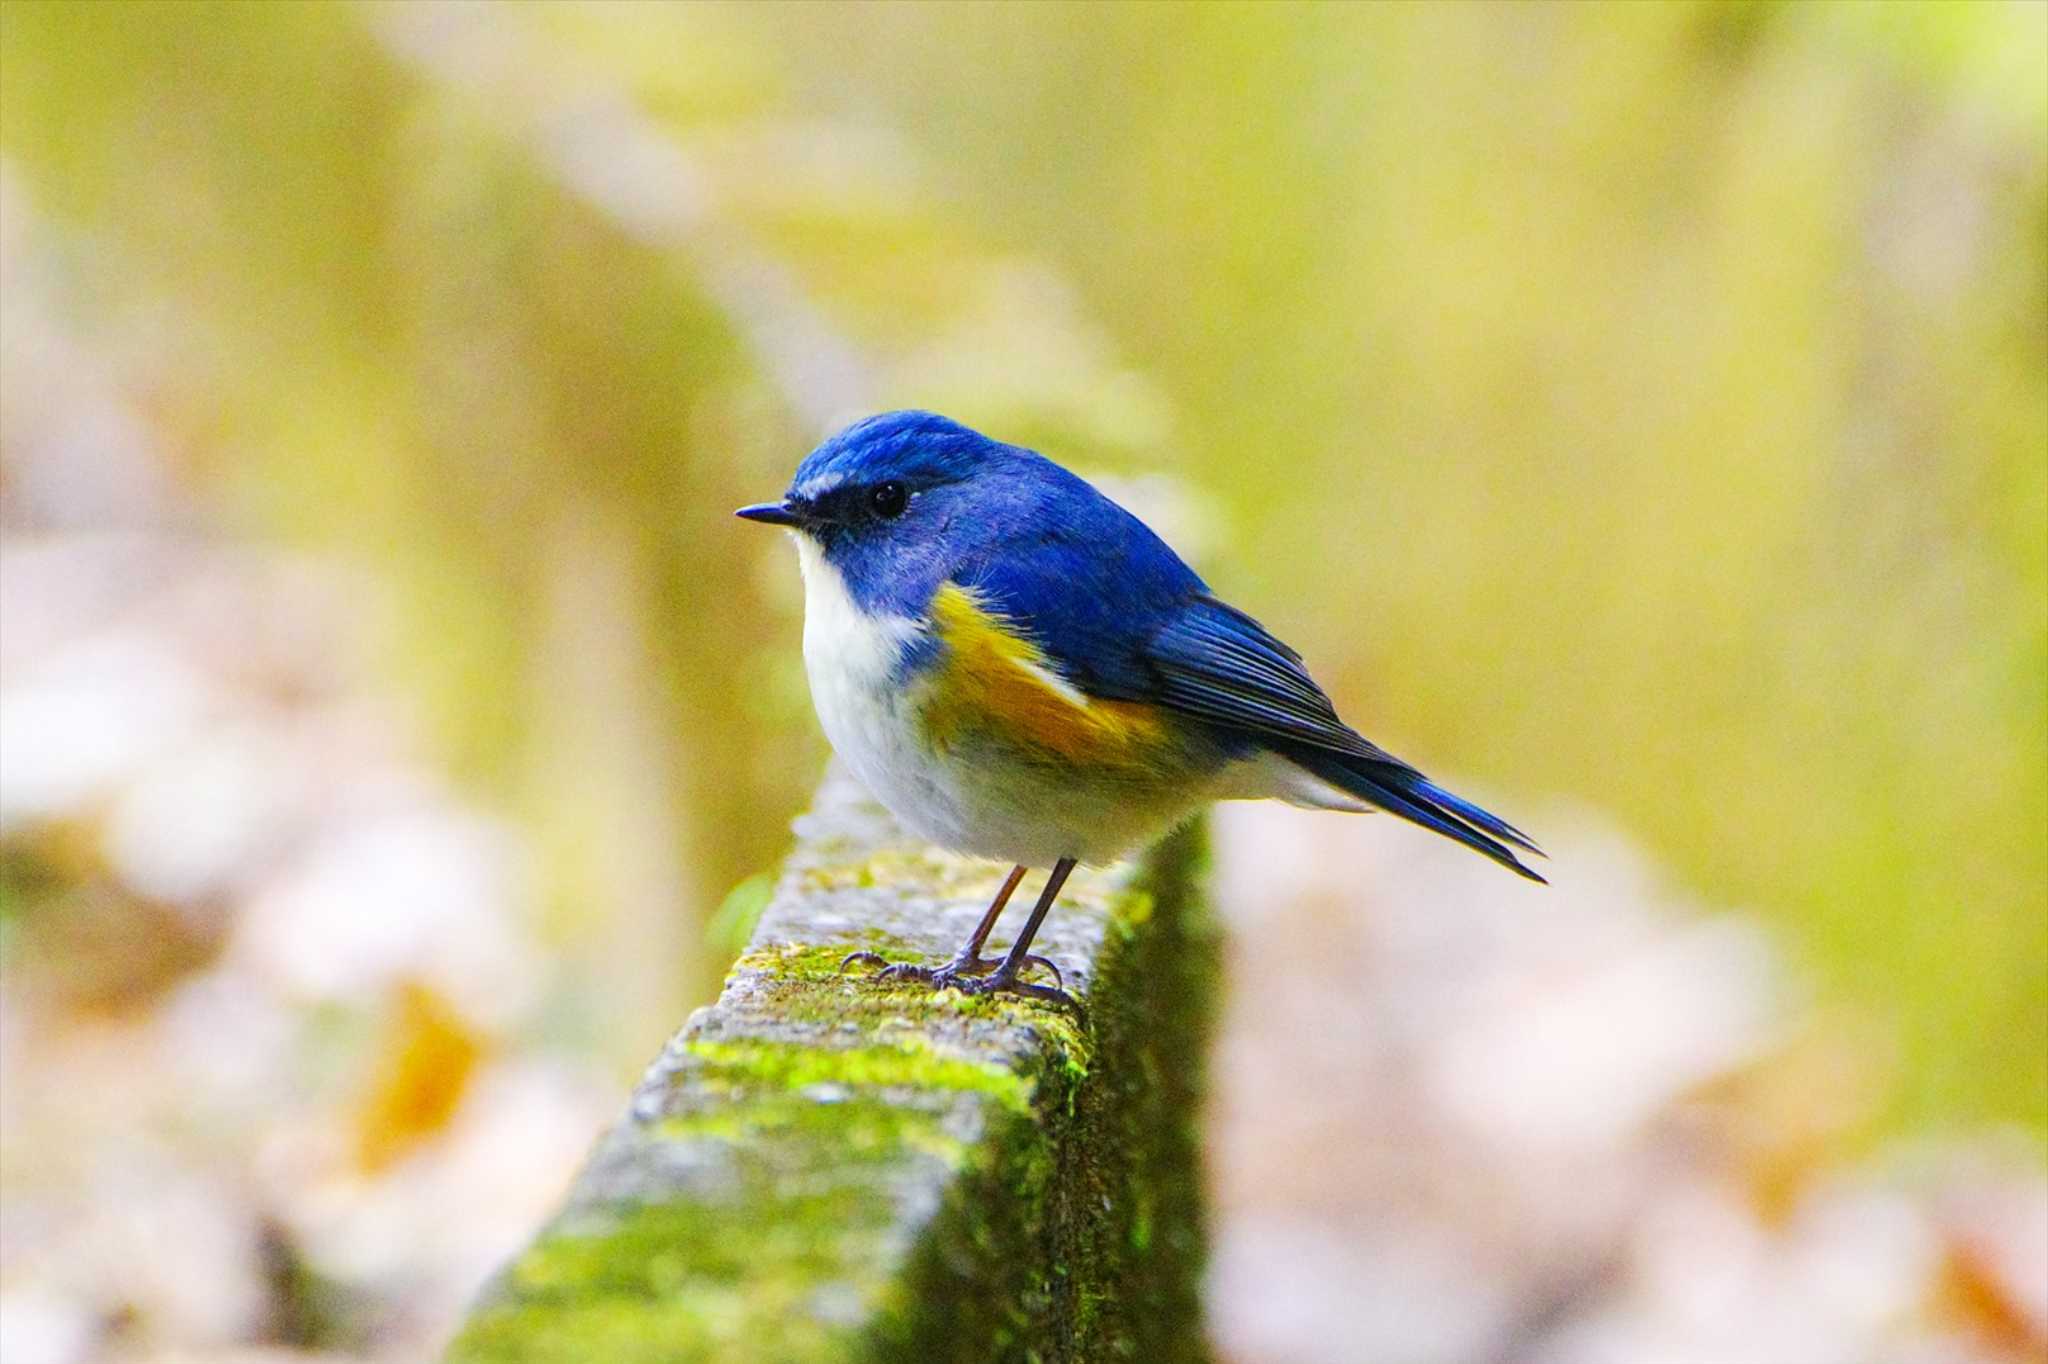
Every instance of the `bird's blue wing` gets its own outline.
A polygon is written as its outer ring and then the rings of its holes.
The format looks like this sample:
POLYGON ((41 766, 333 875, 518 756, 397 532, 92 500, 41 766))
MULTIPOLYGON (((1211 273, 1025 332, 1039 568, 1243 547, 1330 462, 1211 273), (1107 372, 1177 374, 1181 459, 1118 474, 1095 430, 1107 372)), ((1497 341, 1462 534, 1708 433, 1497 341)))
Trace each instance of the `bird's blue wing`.
POLYGON ((956 569, 953 578, 1035 643, 1064 678, 1086 694, 1109 699, 1161 702, 1159 678, 1143 652, 1143 644, 1179 614, 1186 602, 1208 592, 1201 579, 1160 539, 1129 513, 1089 489, 1085 503, 1069 497, 1061 520, 1026 536, 1016 536, 956 569))
POLYGON ((1247 730, 1267 738, 1290 740, 1378 761, 1399 763, 1339 720, 1332 703, 1307 672, 1298 653, 1265 630, 1255 619, 1204 592, 1183 604, 1147 641, 1142 652, 1157 678, 1157 701, 1216 724, 1247 730))
POLYGON ((1090 696, 1155 703, 1226 730, 1290 740, 1388 762, 1397 762, 1341 722, 1328 698, 1307 673, 1298 654, 1248 616, 1213 596, 1201 579, 1143 525, 1130 518, 1123 523, 1087 527, 1084 535, 1062 526, 1024 543, 1013 542, 957 578, 1033 641, 1069 682, 1090 696))
POLYGON ((1012 545, 962 580, 1033 641, 1068 681, 1089 695, 1156 704, 1204 723, 1222 739, 1270 748, 1328 783, 1483 853, 1522 875, 1540 881, 1502 842, 1540 853, 1528 836, 1488 811, 1449 792, 1343 723, 1297 653, 1248 615, 1220 600, 1162 543, 1145 531, 1141 540, 1090 541, 1054 534, 1028 545, 1012 545))

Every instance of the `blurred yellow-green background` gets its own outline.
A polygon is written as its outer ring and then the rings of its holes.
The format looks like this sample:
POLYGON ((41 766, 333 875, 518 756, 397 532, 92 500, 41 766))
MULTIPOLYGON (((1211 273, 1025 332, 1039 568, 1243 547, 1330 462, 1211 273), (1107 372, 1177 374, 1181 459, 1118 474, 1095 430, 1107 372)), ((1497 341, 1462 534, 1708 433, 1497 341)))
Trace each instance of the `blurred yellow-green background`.
MULTIPOLYGON (((494 1047, 570 1057, 594 1111, 718 981, 746 908, 824 759, 795 655, 801 605, 786 548, 727 514, 773 492, 823 428, 860 410, 929 406, 1098 474, 1169 479, 1180 533, 1219 588, 1302 648, 1346 715, 1393 750, 1458 778, 1537 832, 1586 814, 1623 834, 1675 894, 1754 912, 1880 1091, 1834 1143, 2048 1126, 2048 7, 2032 3, 1485 5, 577 5, 8 4, 0 12, 7 346, 0 508, 14 550, 8 661, 21 688, 79 611, 84 569, 30 556, 62 539, 159 547, 103 570, 97 601, 145 618, 164 554, 236 554, 196 579, 242 583, 251 563, 322 566, 321 610, 265 596, 297 653, 252 684, 248 612, 227 587, 195 649, 268 711, 356 687, 396 713, 315 744, 311 785, 401 732, 408 782, 488 821, 522 890, 491 903, 531 945, 529 1010, 507 1023, 408 969, 375 1007, 301 990, 340 1038, 393 1037, 358 1151, 367 1169, 442 1119, 494 1047), (339 664, 318 648, 340 618, 362 622, 339 664)), ((12 1007, 118 1016, 155 1007, 241 933, 230 877, 183 901, 132 870, 187 832, 113 798, 114 778, 63 776, 76 735, 17 785, 1 827, 12 1007)), ((341 852, 309 922, 384 893, 341 852)), ((62 710, 70 681, 15 716, 17 742, 62 710)))

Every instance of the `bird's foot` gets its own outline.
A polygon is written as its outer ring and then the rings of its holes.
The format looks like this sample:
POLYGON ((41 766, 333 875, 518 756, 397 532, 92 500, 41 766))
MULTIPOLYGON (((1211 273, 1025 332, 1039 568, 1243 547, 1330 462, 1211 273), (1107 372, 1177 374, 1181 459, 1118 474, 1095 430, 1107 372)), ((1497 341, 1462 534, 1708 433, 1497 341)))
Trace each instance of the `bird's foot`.
MULTIPOLYGON (((1000 966, 993 973, 954 981, 954 987, 971 996, 1001 993, 1007 993, 1053 1003, 1080 1013, 1083 1009, 1079 1002, 1062 988, 1025 983, 1021 978, 1021 971, 1000 966)), ((1035 964, 1052 965, 1042 957, 1028 956, 1024 960, 1025 967, 1035 964)), ((1053 973, 1063 987, 1063 979, 1055 966, 1053 973)))
MULTIPOLYGON (((1003 963, 998 959, 961 954, 936 967, 919 963, 891 962, 872 951, 856 951, 842 960, 839 969, 842 973, 857 964, 881 967, 873 979, 884 982, 912 981, 928 985, 935 990, 957 988, 968 994, 980 994, 1002 989, 1072 1004, 1073 1000, 1060 988, 1023 985, 1013 976, 996 985, 1003 963)), ((1024 968, 1039 967, 1051 973, 1059 987, 1064 986, 1063 972, 1048 958, 1033 954, 1022 959, 1024 968)))

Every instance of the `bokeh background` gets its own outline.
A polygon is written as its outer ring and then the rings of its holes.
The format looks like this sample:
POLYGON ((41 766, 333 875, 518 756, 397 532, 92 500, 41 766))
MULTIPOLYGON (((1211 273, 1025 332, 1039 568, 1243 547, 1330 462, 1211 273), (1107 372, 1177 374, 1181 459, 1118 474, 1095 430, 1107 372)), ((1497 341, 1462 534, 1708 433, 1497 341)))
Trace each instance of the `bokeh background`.
POLYGON ((775 491, 822 429, 884 406, 930 406, 1132 487, 1225 592, 1302 647, 1347 716, 1551 843, 1558 887, 1537 896, 1385 822, 1233 809, 1218 824, 1235 989, 1211 1120, 1220 1223, 1211 1328, 1231 1359, 1962 1360, 2048 1353, 2048 7, 2035 3, 1485 5, 50 5, 8 0, 0 29, 0 1346, 8 1364, 114 1359, 419 1359, 541 1214, 664 1034, 717 987, 824 757, 796 658, 801 600, 786 546, 727 514, 775 491))

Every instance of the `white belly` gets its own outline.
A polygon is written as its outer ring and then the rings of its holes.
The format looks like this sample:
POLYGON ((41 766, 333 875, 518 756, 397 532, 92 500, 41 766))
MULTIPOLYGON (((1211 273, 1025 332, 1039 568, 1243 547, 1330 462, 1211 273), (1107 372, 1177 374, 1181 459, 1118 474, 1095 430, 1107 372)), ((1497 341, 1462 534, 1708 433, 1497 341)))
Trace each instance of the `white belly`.
POLYGON ((815 708, 829 741, 856 777, 914 834, 945 847, 985 858, 1042 867, 1069 856, 1091 864, 1110 861, 1177 823, 1213 796, 1207 785, 1182 782, 1140 786, 1098 784, 1077 773, 1019 761, 985 747, 932 748, 924 741, 916 684, 906 689, 895 674, 903 646, 926 628, 919 621, 866 616, 855 606, 836 571, 808 539, 797 538, 806 587, 804 657, 815 708))

